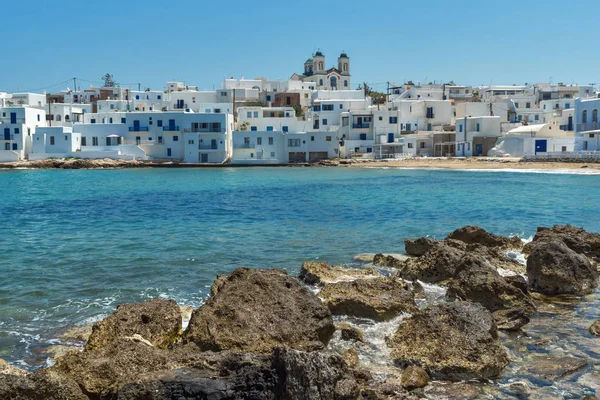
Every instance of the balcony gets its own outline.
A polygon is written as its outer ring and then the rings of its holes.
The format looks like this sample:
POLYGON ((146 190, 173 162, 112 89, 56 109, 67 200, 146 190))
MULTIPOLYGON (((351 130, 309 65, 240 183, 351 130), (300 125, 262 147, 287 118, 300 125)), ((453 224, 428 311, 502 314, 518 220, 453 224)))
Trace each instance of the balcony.
POLYGON ((577 124, 577 131, 580 132, 598 130, 600 130, 600 123, 598 122, 589 122, 591 123, 587 123, 577 124))
POLYGON ((179 132, 180 131, 179 126, 175 126, 171 125, 172 126, 163 126, 163 131, 175 131, 179 132))
POLYGON ((242 144, 235 144, 233 145, 234 149, 253 149, 255 148, 255 144, 249 143, 246 143, 242 144))
POLYGON ((369 129, 370 127, 370 123, 354 123, 353 126, 354 129, 369 129))
POLYGON ((137 127, 133 126, 135 127, 129 127, 129 132, 147 132, 149 131, 149 127, 137 127))
POLYGON ((426 118, 431 119, 435 118, 435 114, 433 113, 428 112, 427 114, 426 112, 426 118))
POLYGON ((24 124, 25 122, 25 118, 19 118, 13 119, 12 122, 10 117, 3 117, 5 118, 0 117, 0 124, 24 124))
POLYGON ((0 141, 14 141, 14 135, 0 135, 0 141))
POLYGON ((201 150, 219 150, 218 145, 210 145, 200 144, 199 146, 198 144, 198 149, 201 150))
POLYGON ((559 128, 560 130, 565 131, 572 131, 573 129, 573 124, 568 124, 564 125, 560 125, 559 128))

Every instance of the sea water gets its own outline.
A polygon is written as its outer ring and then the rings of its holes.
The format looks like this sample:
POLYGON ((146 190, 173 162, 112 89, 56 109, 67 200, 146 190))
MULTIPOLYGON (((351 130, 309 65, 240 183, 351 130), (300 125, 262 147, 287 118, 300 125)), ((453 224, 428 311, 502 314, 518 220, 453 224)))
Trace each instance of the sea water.
MULTIPOLYGON (((404 237, 428 236, 441 238, 460 226, 473 224, 497 234, 532 237, 537 227, 568 223, 600 232, 600 177, 582 174, 543 174, 531 172, 442 171, 358 168, 222 168, 210 169, 37 170, 0 171, 0 357, 30 370, 44 364, 46 358, 39 349, 56 342, 55 332, 58 328, 89 323, 109 315, 120 302, 137 302, 157 296, 178 300, 179 304, 197 306, 203 302, 216 275, 244 266, 255 268, 283 268, 295 275, 304 260, 320 260, 349 265, 356 253, 402 253, 404 237)), ((588 317, 593 313, 597 296, 584 304, 588 317)))

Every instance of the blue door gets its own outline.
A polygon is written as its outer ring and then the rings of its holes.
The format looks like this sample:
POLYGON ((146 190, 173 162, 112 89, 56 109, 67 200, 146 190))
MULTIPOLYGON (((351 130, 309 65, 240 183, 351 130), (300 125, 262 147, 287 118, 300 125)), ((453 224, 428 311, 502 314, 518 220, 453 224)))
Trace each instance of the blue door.
POLYGON ((393 143, 394 141, 394 134, 392 133, 388 133, 388 143, 393 143))
POLYGON ((201 162, 203 163, 207 163, 208 161, 208 154, 201 154, 201 162))
POLYGON ((535 154, 539 153, 543 152, 542 153, 547 151, 547 140, 536 140, 535 143, 535 154))
POLYGON ((16 124, 17 122, 16 113, 10 113, 10 118, 11 122, 9 123, 13 124, 16 124))
POLYGON ((476 156, 481 156, 483 153, 483 145, 481 144, 476 144, 476 156))
POLYGON ((167 148, 167 156, 170 157, 171 157, 172 152, 171 154, 171 148, 167 148))
POLYGON ((4 131, 4 140, 10 140, 10 128, 5 128, 4 131))
POLYGON ((568 124, 567 129, 568 131, 572 131, 573 129, 573 118, 574 117, 570 116, 568 118, 568 124))
POLYGON ((175 127, 175 121, 174 119, 170 119, 169 122, 169 129, 170 131, 174 131, 176 130, 175 127))
POLYGON ((134 125, 134 130, 135 132, 139 132, 140 130, 140 122, 139 120, 135 120, 133 121, 134 125))
POLYGON ((18 147, 17 143, 13 143, 12 146, 12 150, 17 150, 18 148, 18 147))

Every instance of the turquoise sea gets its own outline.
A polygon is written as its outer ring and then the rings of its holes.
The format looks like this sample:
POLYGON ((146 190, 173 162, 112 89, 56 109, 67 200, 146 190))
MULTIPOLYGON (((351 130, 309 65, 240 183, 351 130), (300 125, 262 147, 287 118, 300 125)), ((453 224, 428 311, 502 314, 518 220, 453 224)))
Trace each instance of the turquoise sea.
POLYGON ((340 168, 221 168, 211 169, 37 170, 0 171, 0 358, 31 369, 46 362, 39 350, 53 342, 56 329, 95 321, 109 314, 117 304, 161 296, 176 299, 180 304, 197 306, 203 301, 216 274, 225 273, 237 267, 284 268, 295 274, 304 260, 317 259, 346 264, 359 252, 403 252, 403 238, 427 235, 440 238, 460 226, 475 224, 497 234, 530 237, 538 226, 569 223, 600 232, 600 176, 542 173, 340 168))

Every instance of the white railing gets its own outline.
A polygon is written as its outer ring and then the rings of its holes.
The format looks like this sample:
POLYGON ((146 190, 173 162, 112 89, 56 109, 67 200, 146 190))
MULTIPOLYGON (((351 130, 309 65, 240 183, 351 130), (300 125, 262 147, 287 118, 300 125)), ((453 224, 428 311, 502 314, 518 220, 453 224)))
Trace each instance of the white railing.
POLYGON ((578 152, 551 152, 541 153, 534 155, 524 157, 524 159, 564 159, 600 159, 600 151, 580 151, 578 152))

